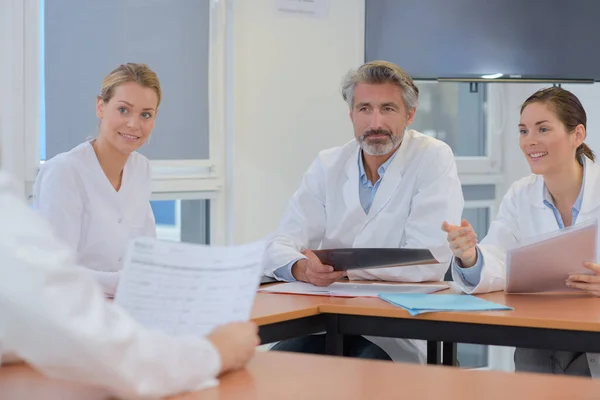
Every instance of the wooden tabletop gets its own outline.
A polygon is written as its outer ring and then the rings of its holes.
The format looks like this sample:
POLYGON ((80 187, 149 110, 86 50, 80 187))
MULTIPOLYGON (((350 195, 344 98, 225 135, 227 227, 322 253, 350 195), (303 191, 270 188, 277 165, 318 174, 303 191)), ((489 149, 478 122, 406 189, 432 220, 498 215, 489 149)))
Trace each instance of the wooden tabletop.
MULTIPOLYGON (((487 300, 512 307, 514 311, 462 312, 446 312, 428 313, 413 317, 407 311, 377 298, 347 298, 307 295, 292 295, 268 293, 258 293, 251 318, 259 325, 263 325, 323 313, 387 317, 392 318, 415 318, 428 320, 537 328, 600 332, 600 298, 580 293, 555 293, 526 295, 495 292, 476 296, 487 300)), ((455 289, 438 292, 437 294, 460 293, 455 289)))
MULTIPOLYGON (((222 377, 218 387, 198 392, 175 396, 171 400, 248 400, 345 399, 349 400, 368 399, 497 399, 501 400, 524 399, 598 399, 600 392, 600 381, 591 379, 548 375, 518 374, 488 371, 466 371, 453 368, 415 365, 288 353, 280 352, 258 353, 245 370, 238 371, 222 377)), ((47 379, 25 366, 0 367, 0 391, 2 400, 42 399, 46 400, 97 399, 108 399, 107 392, 47 379)))
POLYGON ((106 390, 92 388, 77 384, 68 383, 61 381, 46 378, 39 373, 24 364, 10 366, 4 366, 0 367, 0 399, 5 400, 31 400, 35 399, 52 400, 108 400, 111 399, 106 390))
POLYGON ((319 305, 330 302, 330 299, 321 297, 313 296, 282 295, 262 293, 258 293, 256 297, 250 319, 260 326, 295 319, 311 316, 319 314, 319 305))
POLYGON ((413 317, 403 309, 376 298, 350 298, 332 303, 324 303, 319 306, 319 311, 323 313, 376 316, 399 318, 416 318, 428 320, 510 326, 600 332, 600 298, 582 294, 545 294, 527 295, 507 294, 503 292, 496 292, 476 296, 490 301, 513 307, 514 311, 464 312, 446 312, 428 313, 413 317))

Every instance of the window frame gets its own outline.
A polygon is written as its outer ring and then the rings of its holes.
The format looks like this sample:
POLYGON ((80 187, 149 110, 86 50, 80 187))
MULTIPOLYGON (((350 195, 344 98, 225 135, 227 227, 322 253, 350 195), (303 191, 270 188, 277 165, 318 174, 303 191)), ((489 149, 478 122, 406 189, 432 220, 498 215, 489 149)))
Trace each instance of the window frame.
MULTIPOLYGON (((485 136, 485 142, 486 156, 455 156, 457 167, 459 174, 494 174, 502 172, 502 139, 501 134, 504 127, 503 123, 504 113, 502 90, 500 86, 489 83, 477 83, 480 85, 485 85, 485 96, 481 108, 485 114, 485 131, 478 134, 485 136)), ((416 80, 416 84, 422 83, 445 84, 467 84, 463 82, 434 81, 416 80)))
POLYGON ((2 54, 6 54, 8 62, 0 64, 0 81, 4 80, 2 87, 9 88, 0 94, 0 103, 2 110, 0 117, 0 129, 2 133, 2 164, 4 169, 11 173, 16 180, 19 187, 19 191, 25 198, 29 192, 27 182, 35 178, 35 171, 28 162, 31 153, 36 150, 29 145, 36 146, 37 138, 32 143, 30 139, 39 133, 39 52, 39 30, 40 13, 39 0, 9 0, 3 3, 2 17, 7 19, 2 21, 2 35, 0 35, 0 47, 2 54))
MULTIPOLYGON (((209 159, 150 160, 152 172, 152 199, 162 198, 181 199, 184 192, 196 199, 211 199, 211 241, 215 244, 225 244, 227 236, 226 190, 225 190, 227 143, 230 135, 232 115, 230 81, 232 77, 232 31, 231 3, 217 0, 210 0, 209 73, 209 159)), ((40 156, 41 100, 41 76, 43 69, 41 52, 43 44, 43 14, 44 0, 12 0, 11 19, 14 25, 12 31, 15 35, 8 53, 14 61, 12 69, 16 81, 12 95, 24 108, 16 107, 12 133, 21 132, 22 143, 11 143, 7 146, 17 167, 12 168, 18 180, 24 184, 24 194, 30 199, 32 195, 34 183, 41 164, 40 156), (18 88, 23 88, 22 95, 18 95, 18 88)))
POLYGON ((487 96, 483 105, 486 116, 486 131, 482 134, 486 136, 486 150, 487 156, 473 157, 457 156, 455 157, 459 174, 498 174, 502 172, 502 133, 504 129, 505 110, 502 89, 500 85, 489 83, 486 89, 487 96))

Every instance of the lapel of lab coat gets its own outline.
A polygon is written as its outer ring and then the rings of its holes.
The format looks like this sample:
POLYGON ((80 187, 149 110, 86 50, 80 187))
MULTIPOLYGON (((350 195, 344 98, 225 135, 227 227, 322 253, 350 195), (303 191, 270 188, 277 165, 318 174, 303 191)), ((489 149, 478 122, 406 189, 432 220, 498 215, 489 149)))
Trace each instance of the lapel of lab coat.
MULTIPOLYGON (((532 231, 524 238, 533 237, 546 233, 559 230, 560 228, 552 210, 544 204, 544 181, 542 176, 538 175, 533 185, 529 188, 528 199, 532 207, 532 231)), ((523 232, 527 232, 526 228, 523 232)))
MULTIPOLYGON (((586 171, 584 179, 584 188, 583 199, 578 217, 575 223, 581 223, 598 216, 598 209, 600 205, 600 167, 585 156, 586 167, 586 171)), ((560 229, 551 209, 543 203, 543 178, 538 176, 535 183, 531 188, 529 194, 529 201, 534 208, 534 212, 540 218, 534 218, 539 227, 539 232, 542 233, 560 229)))
POLYGON ((585 221, 598 216, 598 209, 600 206, 600 166, 596 164, 585 156, 586 168, 585 181, 583 199, 580 212, 577 219, 577 223, 585 221))
POLYGON ((344 170, 347 178, 343 186, 343 195, 347 210, 347 218, 354 220, 361 224, 360 232, 383 210, 395 194, 400 186, 401 180, 406 158, 406 154, 411 136, 406 133, 396 155, 389 166, 381 182, 370 209, 369 214, 366 215, 360 202, 359 191, 358 161, 360 146, 357 146, 345 163, 344 170))
POLYGON ((359 191, 359 177, 358 158, 360 150, 360 147, 357 142, 356 149, 352 151, 345 163, 344 170, 346 176, 346 180, 343 184, 342 190, 343 192, 343 199, 346 209, 346 218, 351 221, 354 221, 361 226, 361 231, 367 217, 360 202, 359 191))

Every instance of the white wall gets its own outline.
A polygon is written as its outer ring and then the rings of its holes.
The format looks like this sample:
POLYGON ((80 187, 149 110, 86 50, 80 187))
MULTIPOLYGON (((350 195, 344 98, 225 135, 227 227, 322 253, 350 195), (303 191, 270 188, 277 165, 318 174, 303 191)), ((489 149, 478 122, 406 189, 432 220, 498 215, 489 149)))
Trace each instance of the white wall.
POLYGON ((234 60, 233 83, 233 162, 229 161, 228 186, 232 198, 233 242, 240 243, 257 239, 274 230, 283 214, 289 198, 297 188, 303 173, 320 150, 345 143, 354 136, 348 114, 348 109, 339 92, 342 77, 350 69, 358 66, 364 62, 364 0, 331 0, 328 18, 322 19, 278 13, 275 0, 245 0, 233 2, 233 54, 234 60))

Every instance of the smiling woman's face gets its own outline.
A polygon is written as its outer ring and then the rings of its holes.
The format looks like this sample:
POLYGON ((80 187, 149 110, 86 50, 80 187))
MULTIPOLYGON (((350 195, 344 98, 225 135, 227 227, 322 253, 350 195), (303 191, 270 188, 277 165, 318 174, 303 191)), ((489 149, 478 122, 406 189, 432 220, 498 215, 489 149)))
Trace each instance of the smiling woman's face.
POLYGON ((520 146, 530 166, 532 173, 540 175, 551 174, 571 166, 575 157, 577 148, 583 141, 584 137, 577 133, 567 132, 565 125, 561 122, 556 114, 543 102, 533 102, 525 107, 521 115, 519 126, 520 138, 520 146))
POLYGON ((128 82, 117 86, 111 99, 106 103, 101 99, 97 100, 96 112, 101 121, 99 135, 99 139, 104 140, 112 147, 122 153, 128 155, 141 147, 150 135, 154 126, 158 100, 157 95, 153 89, 144 87, 134 82, 128 82))

